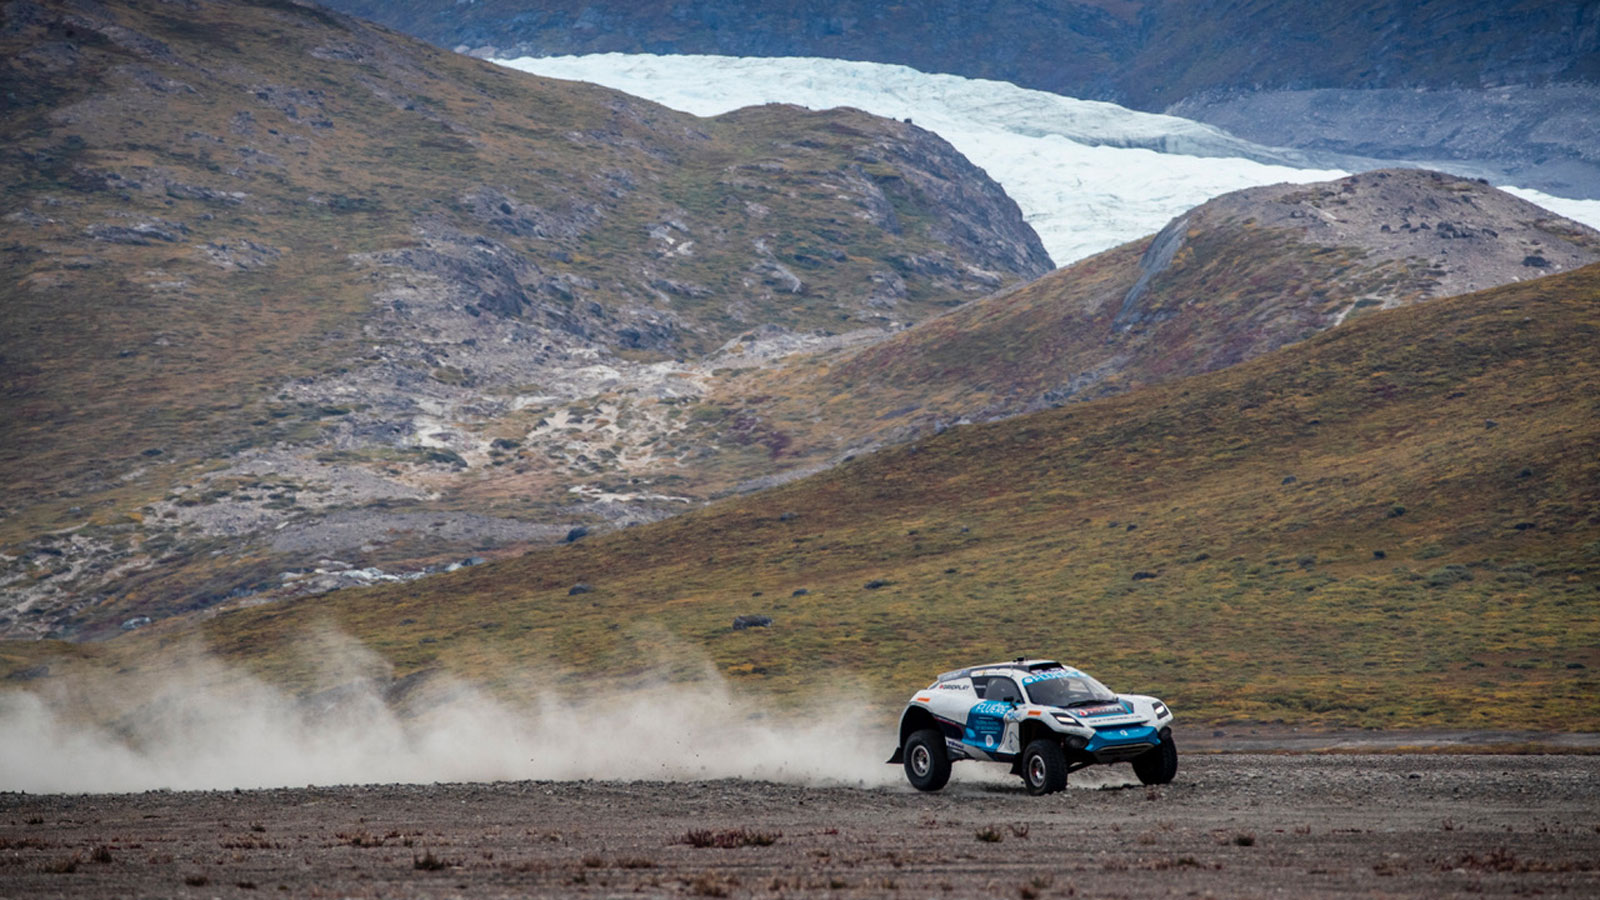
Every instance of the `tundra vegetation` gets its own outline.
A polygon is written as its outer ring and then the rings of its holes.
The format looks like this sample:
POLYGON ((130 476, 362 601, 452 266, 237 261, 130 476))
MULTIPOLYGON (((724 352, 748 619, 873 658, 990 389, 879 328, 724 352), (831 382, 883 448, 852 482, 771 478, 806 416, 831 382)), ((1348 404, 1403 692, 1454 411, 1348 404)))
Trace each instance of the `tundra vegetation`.
POLYGON ((1152 692, 1195 721, 1266 720, 1298 725, 1500 727, 1580 730, 1597 712, 1600 461, 1595 458, 1600 268, 1593 268, 1359 317, 1341 327, 1228 369, 993 423, 961 427, 851 461, 813 477, 648 524, 413 583, 348 591, 241 611, 95 645, 7 644, 6 666, 21 671, 59 653, 52 670, 161 670, 161 648, 192 640, 278 684, 306 684, 316 666, 296 648, 310 625, 339 628, 388 661, 397 677, 436 669, 514 693, 509 671, 541 671, 541 689, 589 690, 598 676, 621 686, 644 674, 642 660, 709 658, 726 678, 784 702, 813 694, 819 684, 856 686, 888 713, 904 691, 954 660, 1014 656, 1018 640, 1042 641, 1116 687, 1152 692), (756 612, 772 618, 768 627, 733 630, 729 621, 756 612))

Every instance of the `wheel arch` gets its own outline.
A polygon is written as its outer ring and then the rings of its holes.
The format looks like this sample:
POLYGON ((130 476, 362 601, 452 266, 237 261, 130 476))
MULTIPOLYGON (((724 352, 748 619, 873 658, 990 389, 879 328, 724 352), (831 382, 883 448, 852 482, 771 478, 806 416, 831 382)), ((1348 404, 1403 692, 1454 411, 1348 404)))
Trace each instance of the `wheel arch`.
POLYGON ((1047 738, 1063 743, 1063 735, 1038 718, 1030 718, 1020 723, 1019 732, 1019 748, 1026 748, 1031 741, 1041 738, 1047 738))
POLYGON ((900 720, 898 741, 897 745, 902 751, 908 738, 917 731, 927 728, 943 731, 939 721, 927 708, 917 705, 912 705, 907 707, 900 720))

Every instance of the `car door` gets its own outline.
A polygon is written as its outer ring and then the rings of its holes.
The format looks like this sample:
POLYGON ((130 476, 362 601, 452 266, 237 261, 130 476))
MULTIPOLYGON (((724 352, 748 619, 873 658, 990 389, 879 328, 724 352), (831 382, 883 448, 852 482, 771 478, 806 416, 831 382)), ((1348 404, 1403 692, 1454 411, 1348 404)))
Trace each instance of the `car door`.
MULTIPOLYGON (((984 679, 983 699, 969 710, 963 733, 964 744, 989 756, 1006 753, 1008 717, 1022 700, 1022 694, 1014 680, 1005 676, 991 676, 984 679)), ((981 679, 974 677, 975 689, 981 679)))

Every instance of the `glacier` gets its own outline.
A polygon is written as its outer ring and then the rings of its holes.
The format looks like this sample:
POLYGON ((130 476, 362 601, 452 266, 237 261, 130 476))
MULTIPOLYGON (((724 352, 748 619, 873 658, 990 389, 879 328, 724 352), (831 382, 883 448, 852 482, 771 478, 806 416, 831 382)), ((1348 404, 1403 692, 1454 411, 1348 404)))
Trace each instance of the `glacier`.
MULTIPOLYGON (((1174 116, 1138 112, 1111 103, 1076 99, 996 81, 922 72, 905 66, 818 58, 772 58, 608 53, 578 56, 505 58, 494 62, 539 76, 599 84, 699 116, 712 116, 747 106, 781 102, 816 109, 847 107, 911 122, 940 135, 986 172, 1014 199, 1058 267, 1160 230, 1173 217, 1220 194, 1258 185, 1323 181, 1379 166, 1419 166, 1451 170, 1451 163, 1408 163, 1314 154, 1251 143, 1212 126, 1174 116)), ((1600 200, 1571 200, 1503 184, 1516 195, 1589 226, 1600 227, 1600 200)))

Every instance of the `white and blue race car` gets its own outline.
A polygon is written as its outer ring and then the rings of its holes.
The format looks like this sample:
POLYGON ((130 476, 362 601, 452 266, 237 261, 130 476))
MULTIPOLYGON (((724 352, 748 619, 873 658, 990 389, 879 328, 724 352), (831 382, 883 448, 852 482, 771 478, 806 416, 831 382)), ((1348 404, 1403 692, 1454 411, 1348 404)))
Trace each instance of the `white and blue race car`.
POLYGON ((889 762, 903 764, 909 782, 920 791, 936 791, 948 782, 953 762, 966 759, 1008 763, 1033 795, 1048 794, 1065 788, 1069 773, 1094 764, 1130 762, 1142 784, 1168 784, 1177 773, 1177 754, 1171 731, 1172 713, 1161 700, 1149 696, 1115 693, 1082 671, 1051 660, 1019 658, 1013 661, 956 670, 939 675, 933 684, 913 695, 900 719, 898 747, 889 762))

